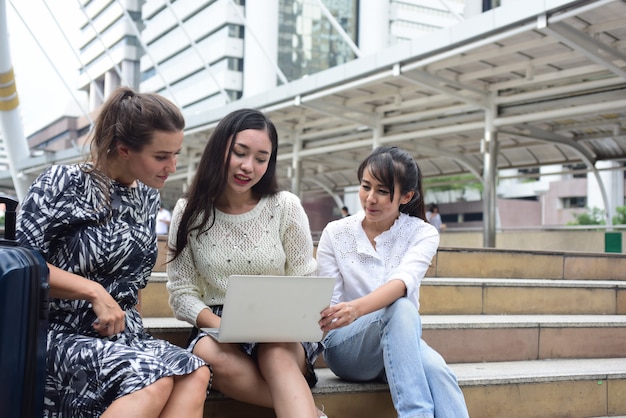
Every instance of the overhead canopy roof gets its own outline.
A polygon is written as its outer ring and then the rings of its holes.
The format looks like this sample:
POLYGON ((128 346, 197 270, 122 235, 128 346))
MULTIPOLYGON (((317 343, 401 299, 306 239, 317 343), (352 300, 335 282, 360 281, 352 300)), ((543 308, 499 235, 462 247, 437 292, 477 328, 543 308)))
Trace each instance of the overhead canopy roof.
MULTIPOLYGON (((532 1, 509 4, 427 36, 278 87, 262 95, 240 100, 222 108, 187 117, 186 151, 180 160, 178 180, 186 180, 217 122, 230 111, 244 107, 254 107, 264 110, 277 126, 279 133, 279 174, 288 187, 295 159, 301 161, 300 191, 304 194, 322 191, 340 194, 345 187, 356 184, 355 168, 374 146, 384 144, 400 146, 413 152, 426 178, 470 174, 482 179, 484 160, 482 145, 487 125, 496 130, 498 142, 497 169, 521 169, 553 164, 576 165, 604 160, 623 160, 626 156, 626 3, 622 1, 532 1)), ((180 189, 173 180, 169 185, 173 193, 180 193, 180 189)))
MULTIPOLYGON (((293 186, 306 197, 321 192, 340 195, 346 187, 356 184, 356 167, 375 146, 383 144, 398 145, 412 152, 419 164, 425 178, 471 174, 481 181, 485 170, 484 140, 487 131, 497 131, 497 169, 523 169, 555 164, 568 165, 593 164, 600 160, 625 160, 626 154, 626 2, 619 0, 580 1, 553 0, 515 1, 424 37, 272 89, 264 94, 239 100, 221 108, 186 116, 188 127, 177 173, 171 177, 163 191, 164 200, 171 202, 179 196, 184 184, 194 173, 195 166, 210 134, 221 118, 236 108, 254 107, 265 111, 277 126, 279 133, 279 175, 284 186, 293 186)), ((76 157, 71 150, 31 159, 22 170, 30 175, 53 162, 68 162, 76 157)))

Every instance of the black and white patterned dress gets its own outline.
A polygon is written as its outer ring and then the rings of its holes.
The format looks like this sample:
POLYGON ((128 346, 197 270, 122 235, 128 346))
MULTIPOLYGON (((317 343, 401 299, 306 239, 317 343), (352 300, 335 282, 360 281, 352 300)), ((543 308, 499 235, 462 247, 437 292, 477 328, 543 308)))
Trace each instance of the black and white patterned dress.
POLYGON ((18 215, 17 235, 21 245, 39 250, 50 264, 98 282, 103 285, 126 313, 125 331, 112 337, 102 337, 91 327, 96 317, 88 301, 52 299, 50 306, 44 417, 98 417, 116 399, 150 385, 162 377, 187 374, 205 365, 202 360, 183 349, 162 340, 155 339, 144 331, 141 318, 135 307, 138 301, 138 291, 146 285, 157 256, 155 221, 159 205, 158 191, 138 182, 137 187, 126 187, 111 180, 111 206, 105 205, 105 198, 92 175, 84 172, 77 165, 52 167, 38 177, 29 190, 18 215))

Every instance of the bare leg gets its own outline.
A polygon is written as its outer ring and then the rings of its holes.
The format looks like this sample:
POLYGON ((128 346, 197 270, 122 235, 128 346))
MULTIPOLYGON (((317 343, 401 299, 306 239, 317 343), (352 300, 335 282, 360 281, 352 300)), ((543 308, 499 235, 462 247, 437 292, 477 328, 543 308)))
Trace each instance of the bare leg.
POLYGON ((174 385, 174 379, 171 377, 165 377, 158 380, 152 384, 142 389, 127 395, 121 397, 114 401, 101 416, 101 418, 158 418, 172 392, 174 385))
POLYGON ((165 407, 159 416, 161 418, 179 417, 202 418, 203 414, 206 397, 206 391, 210 376, 210 372, 208 367, 202 367, 187 375, 174 377, 174 386, 165 407))
POLYGON ((278 418, 287 417, 318 418, 317 411, 311 391, 304 377, 306 370, 306 362, 304 349, 300 343, 273 343, 260 345, 258 355, 259 368, 269 387, 274 401, 274 408, 278 418))
POLYGON ((261 374, 256 363, 248 356, 240 350, 239 345, 218 343, 209 337, 202 337, 194 347, 193 353, 200 357, 212 366, 214 375, 213 382, 213 388, 236 400, 269 408, 273 407, 272 397, 267 383, 261 374))

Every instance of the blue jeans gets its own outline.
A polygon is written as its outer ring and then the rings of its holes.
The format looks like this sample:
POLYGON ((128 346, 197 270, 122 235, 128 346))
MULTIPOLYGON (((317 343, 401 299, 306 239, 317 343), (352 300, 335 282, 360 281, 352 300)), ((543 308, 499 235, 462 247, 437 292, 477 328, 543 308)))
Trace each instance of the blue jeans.
POLYGON ((324 340, 324 357, 329 368, 339 377, 351 381, 365 381, 381 379, 388 382, 393 403, 399 418, 458 418, 469 417, 463 394, 459 386, 455 375, 439 354, 421 339, 421 319, 414 305, 405 298, 401 298, 388 307, 364 316, 348 326, 330 331, 324 340))

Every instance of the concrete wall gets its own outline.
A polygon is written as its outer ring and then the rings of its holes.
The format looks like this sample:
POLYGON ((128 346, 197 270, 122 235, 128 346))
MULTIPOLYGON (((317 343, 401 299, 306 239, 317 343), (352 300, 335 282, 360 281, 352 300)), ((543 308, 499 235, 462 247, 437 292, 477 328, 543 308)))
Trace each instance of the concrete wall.
MULTIPOLYGON (((575 252, 594 253, 605 253, 605 231, 576 231, 568 230, 566 231, 528 231, 498 232, 496 238, 496 249, 511 250, 540 251, 575 252)), ((441 235, 440 248, 482 248, 483 237, 482 232, 456 232, 444 231, 441 235)), ((165 271, 164 249, 167 241, 167 236, 159 236, 159 245, 161 249, 159 253, 161 258, 157 261, 155 271, 165 271)), ((622 253, 626 252, 626 231, 615 231, 621 233, 622 253)), ((314 237, 315 245, 319 237, 314 237)))
POLYGON ((550 183, 549 189, 544 198, 545 204, 543 216, 544 220, 542 225, 566 225, 567 223, 575 220, 574 214, 581 214, 587 212, 587 208, 563 208, 561 200, 564 198, 583 197, 587 196, 587 178, 574 178, 550 183))
MULTIPOLYGON (((573 251, 578 252, 605 253, 605 231, 571 230, 530 230, 526 231, 508 231, 496 233, 496 249, 549 251, 573 251)), ((440 247, 452 247, 483 248, 483 231, 459 232, 447 230, 441 233, 440 247)), ((626 231, 617 231, 621 234, 622 252, 626 251, 625 241, 626 231)))
POLYGON ((497 205, 499 220, 499 225, 503 227, 527 227, 531 226, 538 227, 541 225, 541 203, 537 201, 532 201, 516 199, 498 199, 497 205))

